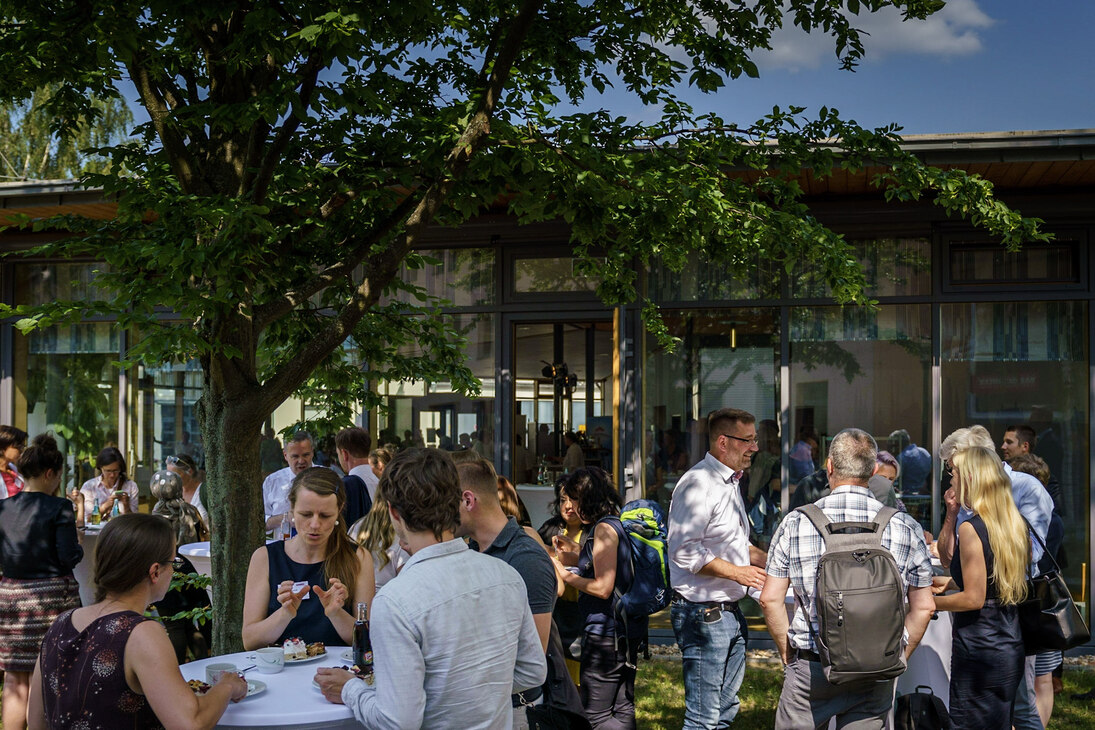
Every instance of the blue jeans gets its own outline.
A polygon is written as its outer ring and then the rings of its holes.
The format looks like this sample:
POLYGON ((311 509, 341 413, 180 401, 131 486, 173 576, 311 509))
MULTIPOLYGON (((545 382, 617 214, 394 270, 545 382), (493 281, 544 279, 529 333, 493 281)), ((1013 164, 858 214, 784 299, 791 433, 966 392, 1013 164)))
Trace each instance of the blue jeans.
POLYGON ((712 623, 705 622, 706 607, 678 598, 671 605, 671 615, 676 639, 682 653, 686 705, 683 730, 728 728, 738 713, 740 704, 738 692, 743 680, 746 659, 747 633, 746 623, 740 610, 722 612, 719 620, 712 623))

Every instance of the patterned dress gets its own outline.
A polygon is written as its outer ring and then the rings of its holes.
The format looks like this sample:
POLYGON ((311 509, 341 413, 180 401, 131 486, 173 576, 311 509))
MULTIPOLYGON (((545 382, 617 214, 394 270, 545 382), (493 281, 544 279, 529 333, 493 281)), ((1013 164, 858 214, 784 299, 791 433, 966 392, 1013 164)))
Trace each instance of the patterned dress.
POLYGON ((143 621, 152 620, 131 611, 122 611, 97 618, 82 631, 77 631, 71 622, 72 610, 60 616, 47 633, 40 656, 44 706, 47 726, 53 730, 162 730, 163 726, 150 707, 145 696, 135 693, 126 682, 124 663, 126 645, 133 630, 143 621))

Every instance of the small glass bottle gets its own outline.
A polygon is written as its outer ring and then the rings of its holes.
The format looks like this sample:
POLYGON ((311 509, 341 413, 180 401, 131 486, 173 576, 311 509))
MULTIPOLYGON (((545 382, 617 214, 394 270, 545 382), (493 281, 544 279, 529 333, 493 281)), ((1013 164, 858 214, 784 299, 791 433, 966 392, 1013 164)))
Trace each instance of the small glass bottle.
POLYGON ((93 525, 97 525, 101 524, 101 515, 100 506, 98 498, 95 498, 94 503, 93 509, 91 513, 90 523, 93 525))
POLYGON ((360 601, 357 605, 357 613, 353 631, 353 660, 359 672, 367 675, 373 673, 373 652, 369 632, 369 625, 367 615, 367 604, 360 601))

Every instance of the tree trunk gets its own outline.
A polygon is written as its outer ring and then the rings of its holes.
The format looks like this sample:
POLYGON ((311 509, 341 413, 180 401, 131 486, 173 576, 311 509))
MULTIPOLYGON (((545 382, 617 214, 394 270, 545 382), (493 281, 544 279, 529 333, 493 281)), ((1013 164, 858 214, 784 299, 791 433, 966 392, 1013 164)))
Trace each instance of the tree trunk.
POLYGON ((242 650, 242 618, 247 568, 253 551, 264 544, 265 537, 259 449, 261 426, 268 414, 263 412, 255 393, 230 393, 216 373, 217 365, 225 365, 226 358, 213 356, 203 365, 205 376, 199 414, 206 457, 206 475, 202 495, 215 528, 212 539, 213 619, 213 652, 218 655, 242 650))

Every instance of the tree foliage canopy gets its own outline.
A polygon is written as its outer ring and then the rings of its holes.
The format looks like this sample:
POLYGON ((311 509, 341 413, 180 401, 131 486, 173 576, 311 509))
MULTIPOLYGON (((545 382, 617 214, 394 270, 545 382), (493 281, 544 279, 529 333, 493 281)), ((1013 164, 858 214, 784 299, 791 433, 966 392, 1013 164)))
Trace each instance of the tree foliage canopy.
MULTIPOLYGON (((741 272, 761 259, 823 271, 838 302, 862 301, 863 276, 850 245, 811 216, 796 180, 803 167, 818 176, 880 164, 889 165, 876 182, 890 199, 926 197, 1014 244, 1039 236, 1035 226, 993 199, 989 183, 964 173, 927 168, 900 148, 897 126, 866 131, 829 108, 808 119, 800 108, 775 109, 761 120, 733 120, 694 112, 676 93, 684 84, 716 92, 728 79, 759 74, 752 57, 784 23, 833 36, 838 63, 852 69, 864 54, 856 16, 894 6, 907 18, 923 18, 944 5, 938 0, 751 0, 747 2, 656 0, 496 0, 373 2, 155 0, 148 2, 7 0, 0 10, 0 96, 24 100, 46 85, 55 90, 41 106, 59 133, 102 113, 92 100, 116 95, 119 81, 132 82, 150 121, 137 128, 134 140, 107 148, 114 170, 86 178, 119 200, 118 217, 102 224, 66 221, 74 236, 39 248, 36 254, 94 257, 105 262, 96 285, 110 294, 101 301, 58 301, 32 311, 17 308, 24 329, 107 312, 140 333, 130 355, 154 361, 199 357, 206 375, 201 410, 213 494, 235 495, 213 498, 216 524, 242 524, 253 517, 257 457, 231 456, 243 466, 228 465, 231 434, 256 433, 263 419, 316 371, 331 384, 361 379, 360 362, 383 379, 444 378, 465 389, 476 385, 433 300, 419 301, 413 318, 396 298, 400 265, 422 266, 414 245, 429 225, 457 225, 501 202, 523 222, 563 219, 571 226, 574 251, 601 279, 599 294, 609 304, 636 300, 636 265, 679 268, 696 256, 741 272), (640 123, 588 105, 587 96, 611 85, 639 97, 652 111, 653 123, 640 123), (422 343, 426 356, 402 357, 400 344, 422 343), (356 344, 352 361, 340 349, 350 336, 356 344)), ((236 564, 259 539, 257 528, 228 538, 236 564)))

